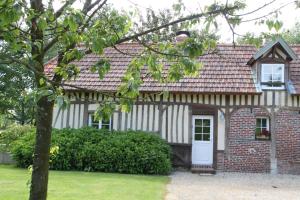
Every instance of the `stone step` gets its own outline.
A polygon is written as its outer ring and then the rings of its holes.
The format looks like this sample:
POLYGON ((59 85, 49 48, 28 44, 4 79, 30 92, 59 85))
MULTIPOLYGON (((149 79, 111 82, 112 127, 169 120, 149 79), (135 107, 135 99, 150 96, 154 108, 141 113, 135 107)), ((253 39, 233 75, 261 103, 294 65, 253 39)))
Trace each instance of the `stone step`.
POLYGON ((216 172, 214 168, 210 167, 211 168, 205 167, 192 167, 191 170, 192 173, 205 174, 215 174, 216 172))

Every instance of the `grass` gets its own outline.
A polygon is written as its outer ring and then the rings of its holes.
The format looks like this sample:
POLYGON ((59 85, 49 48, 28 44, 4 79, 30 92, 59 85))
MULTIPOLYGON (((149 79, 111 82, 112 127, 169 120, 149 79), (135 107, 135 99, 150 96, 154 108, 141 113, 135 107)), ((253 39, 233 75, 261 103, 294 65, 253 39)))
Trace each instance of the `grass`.
MULTIPOLYGON (((169 178, 165 176, 155 176, 133 175, 122 174, 102 173, 74 172, 60 171, 50 171, 48 191, 48 200, 96 200, 100 199, 103 200, 114 200, 118 199, 123 200, 160 200, 164 198, 166 186, 169 180, 169 178)), ((29 188, 26 184, 30 176, 28 170, 17 168, 11 165, 0 165, 0 199, 12 200, 28 199, 29 188)))

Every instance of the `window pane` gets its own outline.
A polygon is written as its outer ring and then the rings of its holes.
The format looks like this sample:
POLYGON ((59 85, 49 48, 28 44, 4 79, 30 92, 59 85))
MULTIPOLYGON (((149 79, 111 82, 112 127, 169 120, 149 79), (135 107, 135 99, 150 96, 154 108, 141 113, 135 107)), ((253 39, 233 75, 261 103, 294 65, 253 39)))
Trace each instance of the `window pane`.
POLYGON ((271 74, 272 72, 272 65, 268 64, 263 64, 262 67, 262 71, 265 75, 265 73, 271 74))
POLYGON ((260 135, 261 133, 261 128, 256 128, 256 135, 260 135))
POLYGON ((203 141, 210 141, 210 135, 208 134, 203 134, 203 141))
POLYGON ((99 121, 95 119, 94 114, 91 114, 92 122, 94 123, 98 123, 99 121))
POLYGON ((273 81, 281 81, 282 79, 282 75, 280 74, 273 74, 273 81))
POLYGON ((261 119, 261 127, 267 127, 267 119, 261 119))
POLYGON ((102 119, 102 124, 110 124, 110 120, 108 119, 109 120, 102 119))
POLYGON ((195 127, 195 133, 202 133, 202 127, 195 127))
POLYGON ((282 71, 282 65, 274 65, 273 72, 276 73, 280 73, 281 75, 282 71))
POLYGON ((109 130, 110 128, 110 126, 108 125, 103 125, 102 123, 102 129, 104 129, 109 130))
POLYGON ((200 141, 198 140, 202 140, 202 134, 195 134, 195 140, 200 141))
POLYGON ((259 128, 261 127, 261 120, 262 119, 258 118, 256 120, 256 127, 259 128))
POLYGON ((210 133, 210 127, 203 127, 203 133, 210 133))
POLYGON ((210 120, 208 119, 203 119, 203 126, 210 126, 210 120))
POLYGON ((195 125, 198 126, 202 126, 202 119, 195 119, 195 125))
POLYGON ((263 80, 262 81, 264 82, 268 82, 272 80, 272 74, 263 74, 263 80))
POLYGON ((99 127, 99 125, 97 124, 92 124, 91 126, 94 128, 98 129, 99 127))

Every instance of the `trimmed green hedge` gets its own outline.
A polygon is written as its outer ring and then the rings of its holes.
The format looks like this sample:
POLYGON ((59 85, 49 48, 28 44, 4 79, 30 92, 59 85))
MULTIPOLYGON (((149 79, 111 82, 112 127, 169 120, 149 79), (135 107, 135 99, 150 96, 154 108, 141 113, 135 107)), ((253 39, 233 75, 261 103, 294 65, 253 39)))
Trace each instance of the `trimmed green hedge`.
MULTIPOLYGON (((53 130, 52 137, 52 149, 58 148, 57 153, 52 153, 51 158, 50 168, 57 170, 73 170, 92 171, 115 172, 137 174, 167 174, 171 171, 170 150, 169 145, 157 135, 140 131, 128 131, 124 132, 118 131, 111 132, 104 130, 99 130, 89 127, 78 129, 71 129, 53 130)), ((34 138, 34 133, 30 132, 17 140, 13 143, 12 154, 19 167, 28 167, 32 162, 34 138)))

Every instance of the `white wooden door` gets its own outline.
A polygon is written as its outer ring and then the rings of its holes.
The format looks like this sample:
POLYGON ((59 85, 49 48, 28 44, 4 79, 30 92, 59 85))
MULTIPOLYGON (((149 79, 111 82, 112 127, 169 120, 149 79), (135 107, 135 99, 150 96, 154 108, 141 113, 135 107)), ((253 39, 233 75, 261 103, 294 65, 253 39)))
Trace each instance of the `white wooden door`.
POLYGON ((192 132, 193 136, 192 145, 192 164, 206 165, 210 165, 213 164, 213 116, 207 115, 194 115, 192 119, 193 121, 193 125, 192 132))

